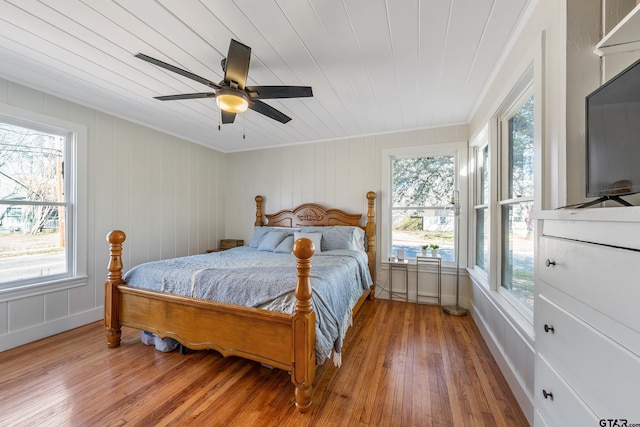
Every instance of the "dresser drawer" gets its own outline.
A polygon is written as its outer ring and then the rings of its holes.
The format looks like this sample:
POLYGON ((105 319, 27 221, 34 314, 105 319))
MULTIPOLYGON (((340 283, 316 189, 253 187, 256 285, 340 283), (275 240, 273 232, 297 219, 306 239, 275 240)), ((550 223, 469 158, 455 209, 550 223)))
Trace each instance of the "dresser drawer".
POLYGON ((541 237, 539 242, 538 273, 539 278, 554 287, 619 322, 625 325, 640 333, 640 316, 636 315, 638 301, 640 301, 640 252, 550 237, 541 237))
POLYGON ((550 427, 540 410, 536 409, 534 413, 534 419, 533 426, 536 427, 550 427))
POLYGON ((601 418, 626 418, 633 419, 638 410, 638 398, 636 394, 628 392, 640 385, 640 358, 595 330, 542 295, 536 301, 536 351, 553 363, 553 367, 583 400, 590 403, 591 409, 601 418))
POLYGON ((598 426, 599 420, 586 404, 581 400, 550 366, 543 357, 536 357, 535 375, 536 375, 534 403, 536 410, 540 412, 541 418, 545 420, 549 426, 598 426), (544 393, 548 396, 545 398, 544 393))

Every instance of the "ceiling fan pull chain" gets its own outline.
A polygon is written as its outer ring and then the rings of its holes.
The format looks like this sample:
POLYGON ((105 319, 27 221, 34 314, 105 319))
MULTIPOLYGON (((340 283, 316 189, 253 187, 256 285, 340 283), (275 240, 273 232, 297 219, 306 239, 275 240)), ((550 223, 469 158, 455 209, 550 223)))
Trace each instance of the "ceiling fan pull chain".
POLYGON ((243 116, 243 140, 246 139, 246 116, 243 116))

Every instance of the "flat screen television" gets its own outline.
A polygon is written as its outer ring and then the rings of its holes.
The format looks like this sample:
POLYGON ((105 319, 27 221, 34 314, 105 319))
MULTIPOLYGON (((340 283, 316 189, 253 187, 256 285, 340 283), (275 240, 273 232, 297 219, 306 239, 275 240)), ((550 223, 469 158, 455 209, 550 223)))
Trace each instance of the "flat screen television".
POLYGON ((585 207, 607 200, 614 200, 623 205, 632 205, 619 197, 640 192, 640 59, 586 97, 586 196, 600 198, 581 206, 585 207))

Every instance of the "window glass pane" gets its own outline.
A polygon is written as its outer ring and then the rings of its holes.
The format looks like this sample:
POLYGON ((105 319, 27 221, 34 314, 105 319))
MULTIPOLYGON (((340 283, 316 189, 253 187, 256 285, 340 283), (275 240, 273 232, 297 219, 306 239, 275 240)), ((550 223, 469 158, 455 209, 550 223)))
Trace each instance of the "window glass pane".
POLYGON ((454 240, 455 218, 452 211, 444 208, 450 203, 455 186, 455 157, 450 155, 404 158, 392 160, 391 255, 398 256, 398 250, 404 250, 404 257, 408 259, 421 255, 423 245, 437 245, 439 254, 444 261, 455 261, 454 240))
POLYGON ((421 253, 423 245, 439 245, 438 252, 443 261, 455 261, 454 244, 454 238, 455 218, 452 211, 445 209, 393 209, 392 214, 392 256, 398 256, 398 250, 404 250, 406 259, 414 258, 421 253))
POLYGON ((0 272, 0 284, 17 281, 39 281, 43 276, 64 275, 68 273, 65 225, 67 207, 64 180, 64 150, 66 141, 65 137, 0 122, 0 272))
POLYGON ((476 209, 476 266, 488 273, 489 249, 489 226, 488 209, 484 208, 476 209))
POLYGON ((534 166, 533 162, 534 156, 534 99, 531 95, 518 110, 509 120, 509 183, 508 181, 509 193, 508 198, 514 198, 532 196, 534 187, 534 166))
POLYGON ((532 203, 516 203, 503 206, 502 211, 502 236, 503 240, 502 247, 502 286, 510 292, 529 309, 533 309, 534 291, 533 271, 534 267, 534 253, 533 222, 530 216, 532 203))
POLYGON ((445 156, 422 157, 399 159, 392 160, 392 184, 393 192, 392 207, 410 207, 443 206, 450 200, 454 189, 454 182, 455 167, 454 156, 449 155, 445 156))
MULTIPOLYGON (((25 206, 9 208, 12 213, 11 221, 22 218, 22 222, 18 221, 11 223, 16 224, 14 231, 10 231, 11 226, 0 230, 0 269, 2 273, 0 283, 37 278, 67 273, 67 263, 66 259, 64 229, 61 225, 61 220, 64 216, 64 207, 44 207, 49 212, 47 219, 41 222, 40 227, 36 232, 23 232, 20 227, 28 217, 37 215, 34 211, 43 207, 25 206)), ((0 210, 4 208, 0 204, 0 210)))
POLYGON ((63 202, 63 159, 64 137, 49 134, 4 123, 0 123, 0 200, 24 200, 40 202, 63 202))
POLYGON ((479 197, 479 204, 484 204, 488 203, 489 197, 489 186, 488 153, 488 146, 486 146, 480 150, 479 155, 478 163, 479 167, 479 171, 478 175, 480 180, 479 197))

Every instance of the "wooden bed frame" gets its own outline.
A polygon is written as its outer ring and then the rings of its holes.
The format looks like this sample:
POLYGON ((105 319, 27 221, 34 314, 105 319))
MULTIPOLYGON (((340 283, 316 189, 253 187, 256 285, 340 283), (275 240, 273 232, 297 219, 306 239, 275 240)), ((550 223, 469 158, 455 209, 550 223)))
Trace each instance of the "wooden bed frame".
MULTIPOLYGON (((121 326, 134 328, 151 332, 163 338, 170 337, 190 349, 213 349, 225 356, 238 356, 289 371, 295 388, 295 405, 300 412, 308 411, 312 403, 312 388, 316 370, 315 337, 315 314, 311 306, 312 288, 310 279, 311 259, 314 252, 313 243, 308 239, 300 239, 294 243, 293 252, 297 259, 296 307, 293 314, 285 314, 259 309, 139 289, 128 287, 122 278, 122 244, 126 238, 125 233, 115 229, 106 236, 110 246, 110 258, 108 266, 108 277, 105 283, 105 322, 107 346, 111 348, 120 346, 121 326)), ((264 223, 262 210, 263 196, 256 196, 256 226, 296 227, 302 225, 322 226, 337 225, 358 226, 366 230, 369 267, 373 281, 371 289, 364 291, 353 311, 354 316, 367 298, 374 299, 375 269, 375 192, 367 192, 368 207, 366 227, 359 226, 361 214, 350 214, 337 209, 328 209, 316 204, 303 204, 291 210, 284 210, 272 215, 265 215, 268 223, 264 223)))

